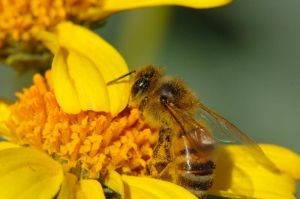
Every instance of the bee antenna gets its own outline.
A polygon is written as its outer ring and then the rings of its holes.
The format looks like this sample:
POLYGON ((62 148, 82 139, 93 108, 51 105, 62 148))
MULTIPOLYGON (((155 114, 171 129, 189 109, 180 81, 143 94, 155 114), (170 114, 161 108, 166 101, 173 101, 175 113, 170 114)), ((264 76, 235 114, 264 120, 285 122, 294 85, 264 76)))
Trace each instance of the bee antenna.
POLYGON ((106 85, 110 85, 120 80, 120 79, 124 79, 123 78, 128 76, 136 72, 136 70, 132 70, 134 71, 131 71, 117 78, 106 83, 106 85))

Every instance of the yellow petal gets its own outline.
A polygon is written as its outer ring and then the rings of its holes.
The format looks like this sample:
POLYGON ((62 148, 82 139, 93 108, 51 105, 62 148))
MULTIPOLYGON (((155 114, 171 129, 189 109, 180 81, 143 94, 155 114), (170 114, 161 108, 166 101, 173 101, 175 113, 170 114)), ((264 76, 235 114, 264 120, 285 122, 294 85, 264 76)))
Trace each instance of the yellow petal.
POLYGON ((36 150, 22 147, 15 147, 6 149, 0 151, 0 188, 1 198, 10 199, 16 199, 14 198, 22 199, 33 198, 37 199, 52 198, 55 196, 58 191, 63 178, 63 173, 61 165, 55 161, 45 154, 36 150))
POLYGON ((55 39, 44 35, 39 37, 49 46, 56 46, 51 44, 58 41, 59 48, 56 52, 52 66, 52 79, 54 87, 54 91, 59 104, 66 113, 78 113, 82 110, 87 110, 111 112, 114 116, 125 108, 128 102, 129 94, 129 86, 128 77, 115 84, 107 86, 106 83, 128 73, 128 68, 124 60, 118 52, 109 44, 96 34, 80 26, 67 22, 60 23, 54 32, 55 39))
POLYGON ((286 148, 274 145, 268 144, 260 144, 260 146, 268 157, 279 169, 285 173, 289 174, 291 176, 295 179, 299 180, 300 178, 300 156, 297 154, 286 148))
POLYGON ((121 198, 124 198, 124 185, 120 174, 119 174, 115 171, 109 171, 109 173, 107 177, 105 179, 104 185, 105 183, 105 185, 121 195, 121 198))
POLYGON ((224 5, 232 1, 228 0, 121 0, 123 1, 117 0, 106 0, 108 1, 104 1, 104 5, 103 5, 102 9, 107 12, 112 11, 118 11, 130 9, 134 9, 144 7, 148 7, 166 5, 174 5, 190 7, 195 8, 210 8, 224 5))
POLYGON ((77 52, 75 50, 69 49, 68 51, 67 64, 69 69, 69 73, 78 96, 79 101, 81 110, 90 110, 110 112, 110 104, 107 91, 105 82, 101 74, 97 72, 97 69, 93 62, 91 62, 88 58, 77 52))
POLYGON ((102 188, 99 182, 95 180, 81 180, 79 186, 78 190, 77 191, 76 198, 79 199, 105 199, 104 193, 102 188))
POLYGON ((61 186, 60 191, 57 197, 57 199, 76 199, 76 191, 78 187, 77 186, 78 180, 76 176, 70 173, 66 173, 64 176, 64 178, 61 186))
POLYGON ((5 121, 7 121, 10 115, 10 109, 8 103, 4 102, 5 101, 0 100, 0 133, 1 137, 2 135, 6 137, 9 137, 10 133, 10 131, 7 127, 5 123, 5 121))
POLYGON ((182 6, 200 9, 203 8, 209 8, 221 6, 227 4, 231 2, 231 0, 106 0, 101 2, 101 6, 93 6, 88 8, 85 12, 81 12, 79 16, 79 18, 83 19, 87 19, 91 21, 96 21, 100 19, 102 19, 116 12, 132 9, 157 6, 171 5, 182 6))
POLYGON ((139 198, 148 199, 175 199, 173 198, 180 199, 196 199, 198 198, 182 187, 172 183, 152 178, 146 177, 139 177, 129 176, 123 175, 122 178, 125 184, 125 198, 129 196, 129 194, 131 199, 141 199, 139 198))
POLYGON ((57 39, 54 34, 51 33, 46 31, 39 31, 37 32, 36 32, 34 36, 35 38, 36 39, 42 41, 45 46, 54 54, 56 54, 59 49, 59 44, 57 39))
POLYGON ((0 100, 0 121, 3 121, 8 119, 10 114, 10 112, 9 105, 5 102, 2 100, 0 100))
POLYGON ((73 174, 69 173, 66 173, 63 180, 60 191, 57 198, 60 199, 105 199, 105 197, 101 186, 99 182, 95 180, 81 180, 79 181, 77 177, 73 174))
MULTIPOLYGON (((243 198, 247 197, 256 198, 269 198, 276 199, 283 198, 290 199, 295 198, 296 186, 294 179, 291 176, 284 172, 276 172, 266 169, 266 167, 259 165, 251 155, 247 156, 241 146, 235 145, 228 145, 230 146, 221 147, 217 152, 218 158, 216 163, 217 165, 215 176, 214 184, 210 192, 211 194, 233 198, 233 196, 237 197, 239 196, 243 198)), ((276 151, 269 150, 268 156, 276 151)), ((295 169, 292 167, 288 167, 285 169, 290 170, 295 169)), ((282 156, 279 161, 284 161, 282 156)), ((283 155, 287 153, 282 153, 283 155)))
POLYGON ((66 58, 68 54, 64 49, 60 48, 54 58, 52 66, 52 80, 54 89, 58 103, 65 112, 70 113, 76 113, 80 112, 81 109, 78 97, 77 92, 73 83, 72 79, 68 73, 67 58, 66 58))
POLYGON ((156 194, 152 192, 150 192, 146 190, 140 189, 139 187, 131 186, 125 186, 126 190, 126 192, 125 199, 156 199, 160 198, 162 199, 164 198, 160 197, 156 194))
MULTIPOLYGON (((80 26, 78 26, 68 22, 65 22, 58 25, 56 33, 61 46, 68 50, 73 50, 79 53, 77 56, 81 56, 86 57, 93 65, 90 67, 95 67, 95 69, 103 79, 98 79, 97 81, 94 79, 90 80, 93 85, 99 84, 106 87, 107 90, 110 103, 110 110, 114 115, 118 113, 125 108, 128 102, 129 94, 129 83, 124 81, 128 81, 128 77, 123 79, 121 83, 114 84, 109 86, 106 86, 106 83, 123 75, 128 73, 128 68, 126 63, 119 53, 109 44, 104 40, 96 34, 80 26), (69 35, 72 34, 72 37, 69 35)), ((94 92, 93 97, 89 100, 95 100, 99 96, 106 95, 100 91, 98 92, 94 92)), ((92 89, 89 87, 82 86, 81 88, 77 88, 77 90, 82 89, 92 89)), ((96 111, 104 111, 98 108, 96 109, 90 109, 96 111)), ((87 75, 92 75, 90 71, 86 71, 87 75)), ((71 75, 74 81, 77 81, 77 77, 74 77, 71 75)), ((73 66, 69 65, 70 69, 73 66)), ((86 65, 81 67, 87 67, 86 65)))
POLYGON ((0 151, 3 150, 11 148, 19 147, 19 145, 14 144, 10 142, 2 141, 0 143, 0 151))

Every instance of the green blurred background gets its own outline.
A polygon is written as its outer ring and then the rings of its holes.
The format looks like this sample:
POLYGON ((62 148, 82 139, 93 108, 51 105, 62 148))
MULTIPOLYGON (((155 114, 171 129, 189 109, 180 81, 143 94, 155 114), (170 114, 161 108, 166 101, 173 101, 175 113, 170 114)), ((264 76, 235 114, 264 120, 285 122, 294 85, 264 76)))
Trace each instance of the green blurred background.
MULTIPOLYGON (((131 69, 137 68, 149 64, 153 64, 164 67, 168 74, 180 76, 190 85, 202 101, 223 115, 260 143, 272 143, 285 146, 300 153, 299 135, 300 131, 300 14, 300 0, 294 0, 283 1, 269 0, 262 1, 256 0, 238 0, 225 7, 206 10, 197 10, 174 7, 150 8, 120 13, 109 18, 104 28, 100 29, 99 33, 119 50, 124 57, 131 69)), ((32 71, 19 75, 11 69, 5 66, 0 66, 0 95, 7 98, 14 99, 14 92, 31 84, 32 71)))

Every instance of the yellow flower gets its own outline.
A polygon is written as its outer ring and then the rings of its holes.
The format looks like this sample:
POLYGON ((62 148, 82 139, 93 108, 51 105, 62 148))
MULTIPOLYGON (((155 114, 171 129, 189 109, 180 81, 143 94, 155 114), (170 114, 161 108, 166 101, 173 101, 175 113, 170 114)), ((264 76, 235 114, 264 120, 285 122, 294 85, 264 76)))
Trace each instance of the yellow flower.
MULTIPOLYGON (((70 173, 63 173, 63 169, 61 165, 42 152, 28 148, 20 147, 4 142, 0 142, 0 162, 6 164, 0 164, 0 183, 1 197, 6 199, 23 198, 49 199, 55 196, 60 199, 71 199, 75 198, 82 199, 103 199, 105 198, 103 190, 98 180, 90 179, 78 179, 78 177, 70 173)), ((192 194, 180 187, 174 184, 154 179, 148 177, 121 176, 116 172, 111 171, 105 184, 110 185, 117 190, 119 195, 126 199, 138 199, 143 198, 148 199, 165 199, 180 198, 197 199, 192 194)))
POLYGON ((160 187, 165 187, 163 193, 171 198, 180 195, 184 198, 197 199, 186 190, 174 184, 154 179, 120 175, 113 171, 124 174, 137 175, 142 175, 146 173, 146 167, 152 156, 153 147, 157 138, 157 133, 141 120, 137 109, 126 109, 116 116, 113 116, 109 113, 90 111, 82 111, 77 114, 68 114, 62 111, 57 103, 53 92, 50 72, 48 72, 45 79, 40 75, 34 75, 34 85, 27 89, 22 93, 18 93, 19 101, 11 105, 0 103, 0 109, 4 114, 0 121, 0 129, 6 129, 5 135, 12 142, 0 142, 0 162, 6 164, 0 164, 0 189, 3 198, 14 198, 20 195, 24 198, 52 198, 56 195, 60 198, 105 198, 100 181, 112 188, 125 198, 160 198, 160 187), (108 171, 111 171, 105 181, 101 180, 106 176, 108 171), (143 183, 147 188, 136 186, 143 183), (149 188, 153 188, 154 193, 149 193, 149 188), (29 147, 17 147, 19 146, 31 146, 29 147), (18 176, 23 176, 19 180, 18 176))
POLYGON ((79 168, 84 171, 84 176, 96 178, 106 173, 108 169, 117 170, 122 173, 136 175, 145 173, 147 162, 152 158, 152 147, 156 141, 156 131, 148 127, 140 118, 139 110, 126 108, 119 114, 114 116, 110 113, 90 111, 82 111, 77 114, 69 114, 62 111, 56 100, 53 90, 51 79, 51 74, 49 71, 46 75, 46 80, 40 75, 35 75, 33 79, 34 85, 27 89, 22 93, 16 93, 20 100, 9 106, 9 117, 6 117, 6 128, 8 129, 5 134, 13 142, 23 146, 30 146, 43 151, 54 157, 58 161, 62 163, 66 171, 79 168))
MULTIPOLYGON (((63 168, 59 163, 43 153, 30 148, 19 147, 7 142, 0 142, 0 162, 6 162, 0 165, 0 189, 3 198, 14 198, 22 196, 22 198, 52 198, 56 195, 60 198, 105 198, 102 187, 98 180, 92 179, 81 179, 77 176, 68 172, 63 173, 63 168)), ((281 171, 281 173, 274 173, 265 169, 250 157, 245 157, 242 147, 235 145, 220 148, 217 152, 217 166, 214 185, 209 194, 232 198, 278 198, 294 199, 296 194, 295 180, 300 178, 299 165, 300 167, 300 157, 296 154, 284 148, 273 145, 259 145, 281 171)), ((137 177, 124 175, 120 176, 117 172, 111 171, 103 183, 115 191, 125 199, 137 199, 141 198, 150 199, 186 198, 193 199, 197 198, 181 187, 174 184, 147 177, 137 177)))
MULTIPOLYGON (((17 94, 20 100, 11 105, 0 103, 0 131, 2 135, 16 145, 5 142, 0 142, 0 162, 5 163, 0 165, 0 172, 2 177, 0 181, 3 185, 2 197, 9 198, 21 197, 26 198, 52 198, 56 195, 60 198, 104 198, 103 190, 99 181, 106 175, 108 170, 115 170, 122 174, 143 175, 146 171, 146 166, 152 156, 152 148, 156 141, 157 133, 141 120, 138 109, 124 109, 128 101, 128 82, 118 84, 122 89, 117 90, 118 94, 111 95, 115 88, 107 89, 105 78, 111 79, 128 70, 124 61, 114 49, 94 34, 80 27, 66 22, 57 28, 56 36, 50 34, 46 39, 54 39, 47 44, 58 47, 53 49, 56 53, 52 72, 59 76, 51 78, 51 73, 47 72, 45 78, 38 74, 34 76, 33 81, 34 85, 17 94), (80 113, 72 114, 65 113, 58 104, 54 93, 55 83, 63 87, 69 79, 73 79, 68 83, 78 85, 73 91, 77 96, 76 89, 97 95, 100 99, 105 97, 115 101, 118 106, 96 101, 96 106, 91 102, 86 102, 92 109, 99 106, 108 113, 88 110, 79 103, 75 106, 80 113), (86 54, 80 50, 80 41, 78 36, 92 42, 89 45, 93 53, 86 54), (65 32, 61 34, 61 28, 66 29, 75 34, 75 43, 68 43, 66 39, 60 42, 61 37, 66 37, 65 32), (92 93, 88 89, 95 91, 91 84, 86 85, 84 81, 98 84, 108 91, 92 93), (78 67, 78 61, 81 65, 86 60, 85 68, 94 68, 94 70, 76 71, 73 67, 78 67), (90 75, 97 74, 99 79, 84 77, 85 73, 90 75), (75 70, 75 76, 62 72, 75 70), (72 58, 73 54, 77 54, 76 61, 72 58), (116 66, 109 71, 107 66, 116 66), (117 110, 110 107, 118 107, 117 113, 111 114, 117 110), (16 146, 29 146, 31 148, 18 147, 16 146), (22 176, 21 180, 16 180, 18 176, 22 176), (120 95, 124 98, 119 100, 120 95), (97 83, 98 79, 103 80, 97 83)), ((129 190, 118 194, 128 197, 135 198, 148 194, 145 190, 125 184, 127 177, 123 180, 114 172, 114 178, 107 178, 107 184, 121 182, 122 190, 129 190)), ((178 194, 188 198, 195 198, 192 194, 180 187, 171 183, 160 182, 170 190, 176 189, 178 194)), ((68 98, 68 90, 64 90, 62 98, 67 103, 77 98, 68 98)), ((151 183, 157 184, 158 180, 150 179, 151 183)), ((128 177, 131 181, 137 177, 128 177)), ((82 102, 82 98, 77 100, 82 102)))
MULTIPOLYGON (((38 74, 34 76, 32 86, 17 94, 20 100, 10 105, 0 102, 0 134, 11 142, 0 142, 0 191, 3 198, 69 198, 104 198, 110 192, 117 194, 126 199, 151 198, 185 198, 196 199, 196 197, 183 188, 171 183, 143 176, 147 173, 147 166, 151 160, 154 146, 157 139, 157 131, 143 121, 138 110, 134 108, 125 108, 128 101, 129 85, 127 81, 118 84, 111 88, 105 84, 128 70, 123 58, 108 44, 94 34, 83 28, 69 23, 61 23, 53 33, 45 32, 38 37, 55 53, 52 71, 46 73, 45 77, 38 74), (71 32, 73 36, 73 41, 67 37, 71 32), (99 90, 95 90, 94 84, 99 84, 99 90), (81 67, 86 68, 83 72, 81 67)), ((295 192, 295 182, 300 176, 300 157, 287 149, 271 145, 260 145, 268 157, 274 162, 281 172, 271 171, 260 165, 250 156, 246 156, 243 151, 243 147, 230 145, 217 151, 217 166, 214 186, 210 189, 211 194, 236 198, 294 198, 295 192)))
POLYGON ((207 8, 219 6, 229 3, 231 0, 145 0, 67 0, 69 1, 61 0, 0 0, 0 49, 2 48, 0 60, 4 60, 7 64, 15 66, 22 69, 22 65, 27 64, 35 64, 35 67, 42 66, 45 68, 49 67, 49 63, 51 60, 51 56, 42 45, 35 41, 34 35, 41 31, 50 30, 63 21, 71 21, 88 26, 93 23, 98 22, 102 20, 111 14, 125 10, 145 7, 165 5, 177 5, 195 8, 207 8))
POLYGON ((70 20, 79 21, 93 21, 100 20, 116 12, 131 9, 154 6, 167 5, 177 5, 198 8, 207 8, 219 6, 229 3, 231 0, 153 0, 128 0, 124 1, 114 0, 70 0, 68 1, 58 0, 0 0, 0 29, 2 30, 0 36, 0 44, 3 44, 5 38, 11 37, 15 40, 29 40, 32 34, 42 30, 48 30, 52 27, 61 22, 70 20))

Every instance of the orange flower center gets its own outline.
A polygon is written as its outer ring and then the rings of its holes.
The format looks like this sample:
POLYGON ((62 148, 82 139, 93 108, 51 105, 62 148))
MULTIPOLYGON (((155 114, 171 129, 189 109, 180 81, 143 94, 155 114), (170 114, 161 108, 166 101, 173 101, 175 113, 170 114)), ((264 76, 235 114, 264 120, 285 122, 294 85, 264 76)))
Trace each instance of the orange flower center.
POLYGON ((106 173, 107 170, 112 169, 122 173, 134 175, 143 175, 146 171, 146 165, 151 159, 153 151, 153 147, 157 138, 157 132, 151 128, 141 120, 139 110, 132 108, 127 108, 117 116, 113 117, 108 113, 88 111, 84 111, 78 114, 68 114, 63 112, 57 103, 52 87, 50 79, 51 74, 47 71, 46 76, 46 80, 40 75, 35 75, 33 79, 34 85, 20 93, 16 93, 20 100, 11 106, 12 113, 7 125, 13 133, 12 140, 22 145, 31 146, 44 151, 62 163, 67 171, 74 168, 78 168, 82 171, 85 171, 85 176, 91 178, 97 178, 106 173))
POLYGON ((47 30, 64 20, 84 20, 93 21, 98 20, 101 16, 101 8, 104 0, 0 0, 0 48, 4 41, 7 37, 11 37, 15 40, 27 40, 31 38, 32 34, 38 31, 43 30, 47 30))

